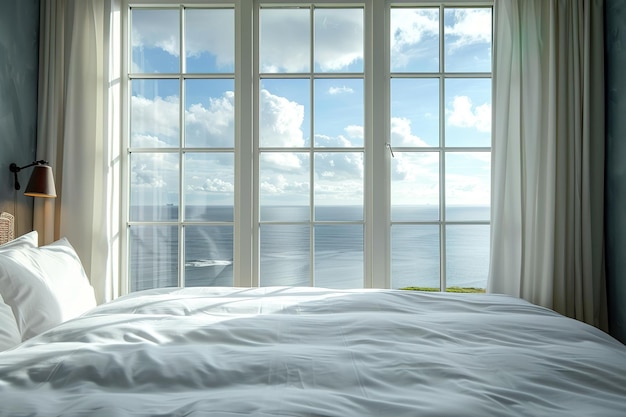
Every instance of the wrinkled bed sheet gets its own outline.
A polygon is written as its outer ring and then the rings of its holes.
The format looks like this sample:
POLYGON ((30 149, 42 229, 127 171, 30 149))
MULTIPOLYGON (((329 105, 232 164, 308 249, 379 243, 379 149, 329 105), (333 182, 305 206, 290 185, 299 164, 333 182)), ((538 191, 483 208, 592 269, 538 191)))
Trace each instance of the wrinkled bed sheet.
POLYGON ((396 290, 330 290, 315 288, 269 288, 198 288, 153 290, 135 293, 99 307, 26 342, 12 350, 0 354, 0 416, 391 416, 568 416, 626 416, 626 347, 593 327, 511 297, 498 295, 426 293, 396 290))

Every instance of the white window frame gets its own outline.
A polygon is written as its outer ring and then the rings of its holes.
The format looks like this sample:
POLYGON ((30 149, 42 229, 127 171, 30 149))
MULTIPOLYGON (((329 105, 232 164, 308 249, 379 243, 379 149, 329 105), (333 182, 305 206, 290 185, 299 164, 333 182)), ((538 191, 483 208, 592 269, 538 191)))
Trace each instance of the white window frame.
MULTIPOLYGON (((227 0, 221 1, 189 0, 182 3, 187 6, 235 6, 235 118, 239 121, 235 126, 235 164, 234 233, 233 251, 234 259, 234 286, 253 287, 259 285, 259 219, 256 215, 259 211, 259 192, 256 174, 258 170, 258 90, 259 86, 258 59, 258 21, 260 4, 285 5, 296 5, 300 3, 346 7, 358 5, 364 7, 364 103, 365 109, 364 136, 364 288, 389 288, 391 284, 390 199, 390 177, 391 155, 388 148, 390 124, 390 69, 389 60, 390 32, 390 6, 461 6, 494 7, 494 0, 459 0, 453 1, 391 0, 346 0, 339 2, 332 0, 302 1, 296 0, 227 0), (381 32, 385 36, 373 36, 381 32)), ((129 8, 135 6, 179 6, 181 2, 162 0, 125 0, 121 8, 122 51, 121 120, 122 133, 121 150, 121 196, 120 293, 129 293, 128 205, 129 201, 129 113, 130 105, 129 78, 129 8)), ((440 253, 441 273, 441 290, 445 289, 445 250, 440 253)), ((445 246, 445 222, 440 221, 440 244, 445 246)), ((446 193, 442 182, 439 193, 446 193)))

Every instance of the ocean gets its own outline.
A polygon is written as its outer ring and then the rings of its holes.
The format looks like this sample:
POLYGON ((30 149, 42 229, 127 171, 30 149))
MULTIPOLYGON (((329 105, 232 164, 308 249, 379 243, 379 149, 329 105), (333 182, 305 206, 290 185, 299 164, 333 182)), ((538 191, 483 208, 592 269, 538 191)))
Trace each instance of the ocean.
MULTIPOLYGON (((319 224, 313 227, 314 240, 310 235, 311 231, 309 225, 262 223, 260 229, 260 285, 265 286, 283 285, 292 286, 311 286, 310 271, 313 262, 314 285, 331 288, 363 288, 364 262, 364 224, 319 224), (314 256, 311 260, 310 241, 314 241, 314 256)), ((229 225, 184 225, 183 232, 185 258, 180 267, 178 262, 179 238, 178 225, 147 225, 135 224, 129 228, 130 271, 131 291, 178 285, 178 268, 185 267, 185 286, 233 286, 233 228, 229 225)), ((391 288, 400 288, 410 286, 439 287, 440 267, 440 227, 436 224, 411 224, 401 223, 391 225, 391 288)), ((486 288, 489 259, 489 226, 482 224, 457 224, 445 226, 446 251, 445 258, 447 286, 486 288)), ((177 221, 179 208, 171 205, 163 206, 136 206, 131 209, 131 221, 177 221)), ((320 221, 359 221, 362 217, 362 208, 347 206, 335 207, 321 206, 316 209, 315 218, 320 221)), ((233 207, 192 207, 187 208, 186 221, 233 221, 233 207)), ((286 222, 302 220, 308 218, 308 209, 300 207, 263 207, 260 220, 286 222)), ((393 207, 392 222, 422 221, 437 221, 437 209, 429 207, 393 207)), ((489 220, 489 207, 451 207, 446 214, 448 219, 462 221, 489 220)))

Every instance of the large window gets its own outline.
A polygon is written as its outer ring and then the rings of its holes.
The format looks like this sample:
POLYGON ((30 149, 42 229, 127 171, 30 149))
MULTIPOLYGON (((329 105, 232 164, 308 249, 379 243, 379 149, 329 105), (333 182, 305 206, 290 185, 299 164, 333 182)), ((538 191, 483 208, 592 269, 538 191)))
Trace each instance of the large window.
POLYGON ((125 278, 129 291, 165 286, 296 285, 342 288, 366 287, 485 288, 489 253, 491 106, 491 3, 436 6, 397 2, 358 1, 280 2, 247 2, 129 3, 127 10, 127 72, 125 232, 125 278))
POLYGON ((260 285, 312 285, 343 288, 364 286, 364 184, 363 180, 364 71, 363 51, 364 29, 363 7, 345 8, 326 8, 318 7, 282 8, 262 5, 259 12, 259 118, 258 163, 260 243, 260 285))
POLYGON ((129 285, 131 291, 155 287, 180 285, 191 286, 233 285, 234 174, 235 114, 234 91, 234 8, 184 8, 179 6, 158 8, 130 8, 129 115, 128 165, 129 169, 128 230, 129 285))
POLYGON ((489 249, 491 113, 491 79, 492 11, 486 7, 441 7, 391 7, 390 12, 390 58, 389 63, 390 85, 390 146, 394 153, 391 166, 391 283, 394 288, 413 286, 421 288, 484 288, 488 271, 489 249))

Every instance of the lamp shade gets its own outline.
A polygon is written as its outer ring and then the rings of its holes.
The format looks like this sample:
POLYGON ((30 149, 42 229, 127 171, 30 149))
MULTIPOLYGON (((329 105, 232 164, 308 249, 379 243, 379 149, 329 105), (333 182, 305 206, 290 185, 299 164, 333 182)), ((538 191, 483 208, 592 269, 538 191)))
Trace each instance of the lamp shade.
POLYGON ((57 197, 51 166, 39 164, 33 167, 33 171, 25 191, 24 195, 35 197, 53 198, 57 197))

